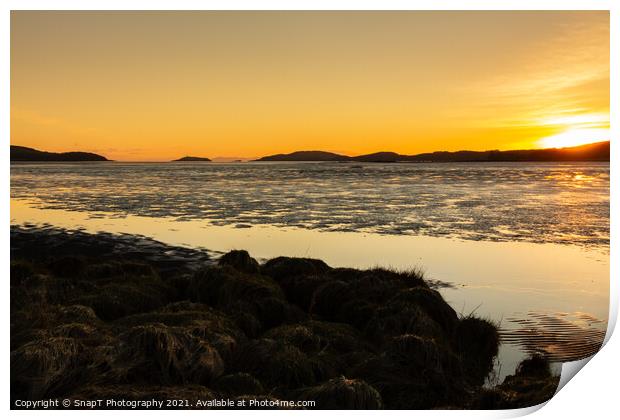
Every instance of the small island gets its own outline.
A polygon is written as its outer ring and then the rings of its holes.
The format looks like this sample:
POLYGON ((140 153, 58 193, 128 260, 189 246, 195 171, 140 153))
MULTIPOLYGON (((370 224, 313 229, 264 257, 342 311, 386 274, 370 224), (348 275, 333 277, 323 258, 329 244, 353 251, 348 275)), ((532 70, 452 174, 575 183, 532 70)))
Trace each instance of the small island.
POLYGON ((41 151, 27 147, 10 145, 10 158, 11 162, 75 162, 98 161, 109 161, 106 157, 94 153, 84 152, 66 152, 60 153, 41 151))
POLYGON ((279 154, 262 157, 255 161, 346 161, 351 160, 351 157, 334 153, 322 151, 299 151, 287 154, 279 154))
POLYGON ((174 160, 171 162, 211 162, 211 159, 204 157, 185 156, 179 159, 174 160))

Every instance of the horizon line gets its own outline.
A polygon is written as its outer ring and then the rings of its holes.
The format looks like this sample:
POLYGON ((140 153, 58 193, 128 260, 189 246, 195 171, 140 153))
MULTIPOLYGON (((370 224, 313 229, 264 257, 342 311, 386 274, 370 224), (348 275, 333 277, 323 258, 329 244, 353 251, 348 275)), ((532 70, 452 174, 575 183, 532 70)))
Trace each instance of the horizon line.
POLYGON ((117 162, 140 163, 167 163, 172 162, 183 157, 198 157, 210 159, 210 163, 235 163, 235 160, 240 160, 244 162, 256 161, 263 158, 280 155, 289 155, 295 153, 313 152, 330 153, 350 158, 355 158, 383 153, 393 153, 402 156, 414 156, 426 154, 443 153, 476 152, 493 152, 495 151, 502 152, 540 150, 557 150, 568 149, 603 143, 610 142, 610 139, 590 142, 572 146, 560 147, 543 147, 515 149, 490 149, 478 150, 470 149, 448 150, 437 150, 429 152, 423 152, 412 154, 404 154, 397 152, 386 150, 382 150, 374 152, 361 154, 347 154, 318 149, 296 150, 289 152, 282 152, 264 155, 259 157, 222 157, 222 156, 211 158, 204 156, 197 156, 193 154, 185 155, 180 157, 164 159, 127 160, 123 159, 109 159, 100 152, 95 152, 80 150, 73 150, 57 152, 51 152, 34 148, 34 147, 10 144, 10 147, 20 147, 27 148, 46 153, 90 153, 97 154, 104 157, 109 161, 117 162), (234 159, 230 161, 223 161, 220 159, 234 159))

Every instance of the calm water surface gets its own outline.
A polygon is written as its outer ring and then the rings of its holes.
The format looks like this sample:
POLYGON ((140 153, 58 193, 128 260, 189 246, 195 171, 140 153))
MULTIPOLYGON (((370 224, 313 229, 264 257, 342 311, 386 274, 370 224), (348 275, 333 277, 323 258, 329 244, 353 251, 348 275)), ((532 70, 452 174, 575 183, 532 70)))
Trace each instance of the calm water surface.
POLYGON ((558 361, 574 359, 601 340, 606 327, 609 297, 609 165, 596 163, 544 164, 360 164, 341 163, 149 164, 101 163, 93 164, 17 164, 11 166, 11 223, 49 224, 60 227, 146 235, 171 244, 205 248, 221 252, 233 249, 246 249, 259 259, 282 255, 319 257, 333 266, 369 267, 378 265, 399 268, 422 267, 428 278, 453 284, 440 291, 459 313, 484 315, 500 323, 505 335, 496 372, 499 378, 511 373, 528 348, 544 349, 558 361))

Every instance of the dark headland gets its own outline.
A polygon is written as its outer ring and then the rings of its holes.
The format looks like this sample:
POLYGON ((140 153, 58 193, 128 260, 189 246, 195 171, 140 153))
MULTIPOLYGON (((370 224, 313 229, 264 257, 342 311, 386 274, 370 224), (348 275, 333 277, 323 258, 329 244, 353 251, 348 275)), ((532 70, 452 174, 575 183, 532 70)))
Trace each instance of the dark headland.
POLYGON ((287 154, 280 154, 272 155, 256 159, 256 161, 343 161, 352 160, 349 156, 323 151, 298 151, 287 154))
POLYGON ((459 315, 420 273, 379 269, 362 270, 332 267, 316 259, 277 257, 261 264, 244 251, 232 251, 215 260, 203 251, 168 246, 144 237, 64 231, 51 228, 23 228, 11 226, 10 308, 11 332, 11 399, 13 408, 19 408, 17 402, 49 399, 90 400, 164 401, 168 400, 258 402, 245 408, 294 408, 283 401, 314 401, 318 409, 347 409, 514 408, 531 406, 548 400, 555 392, 559 378, 551 374, 548 363, 538 355, 524 361, 515 373, 493 388, 483 386, 497 356, 500 335, 496 324, 472 315, 459 315))
POLYGON ((556 162, 579 161, 595 161, 608 162, 610 158, 610 141, 605 141, 575 147, 501 151, 497 150, 483 151, 462 151, 452 152, 442 151, 412 155, 403 155, 393 152, 379 152, 371 154, 356 156, 349 156, 320 151, 299 151, 288 154, 280 154, 263 157, 256 161, 338 161, 345 162, 349 161, 358 162, 416 162, 420 163, 429 162, 556 162))
POLYGON ((211 162, 211 159, 204 157, 186 156, 175 160, 172 161, 174 162, 211 162))
POLYGON ((90 161, 109 161, 106 157, 94 153, 82 152, 68 152, 58 153, 41 151, 27 147, 10 145, 10 161, 49 162, 67 162, 90 161))

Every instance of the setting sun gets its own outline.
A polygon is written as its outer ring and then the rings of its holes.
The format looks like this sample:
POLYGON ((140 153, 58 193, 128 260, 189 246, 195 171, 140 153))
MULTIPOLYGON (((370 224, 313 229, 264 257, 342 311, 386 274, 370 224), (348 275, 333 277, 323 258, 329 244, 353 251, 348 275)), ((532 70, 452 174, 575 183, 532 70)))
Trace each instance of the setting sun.
POLYGON ((555 148, 570 147, 600 141, 609 140, 610 135, 609 130, 609 115, 605 113, 588 113, 582 114, 563 115, 546 118, 539 122, 541 127, 554 129, 556 133, 542 138, 538 141, 538 146, 544 148, 555 148))
POLYGON ((543 138, 540 141, 540 147, 547 148, 559 148, 576 146, 591 143, 598 141, 609 140, 609 129, 600 129, 602 128, 595 129, 573 128, 561 133, 543 138))

